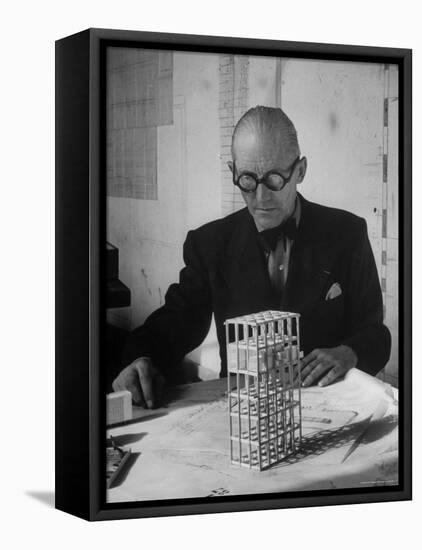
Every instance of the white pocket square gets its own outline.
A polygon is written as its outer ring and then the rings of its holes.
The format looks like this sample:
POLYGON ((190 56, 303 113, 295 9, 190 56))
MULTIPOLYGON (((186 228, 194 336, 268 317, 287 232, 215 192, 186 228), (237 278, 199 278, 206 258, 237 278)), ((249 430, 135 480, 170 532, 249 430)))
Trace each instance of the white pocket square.
POLYGON ((341 295, 342 291, 341 287, 339 283, 333 283, 328 291, 326 295, 325 300, 331 300, 341 295))

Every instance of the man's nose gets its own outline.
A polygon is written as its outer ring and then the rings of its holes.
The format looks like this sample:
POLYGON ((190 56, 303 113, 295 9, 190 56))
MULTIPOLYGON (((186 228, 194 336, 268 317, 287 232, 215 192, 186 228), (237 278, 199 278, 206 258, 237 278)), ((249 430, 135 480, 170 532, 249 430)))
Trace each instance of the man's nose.
POLYGON ((263 203, 268 202, 272 198, 271 194, 271 190, 266 187, 263 183, 261 183, 257 186, 256 193, 256 199, 258 203, 263 203))

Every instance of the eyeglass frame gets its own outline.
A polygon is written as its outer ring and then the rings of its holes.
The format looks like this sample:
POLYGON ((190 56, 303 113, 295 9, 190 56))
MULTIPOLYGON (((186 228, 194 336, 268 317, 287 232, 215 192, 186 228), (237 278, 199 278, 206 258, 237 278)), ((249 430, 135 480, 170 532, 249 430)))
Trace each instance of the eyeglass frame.
POLYGON ((247 171, 242 172, 236 179, 235 176, 235 162, 233 162, 233 184, 238 187, 242 191, 246 193, 251 193, 256 192, 259 184, 263 184, 270 190, 276 192, 280 191, 290 182, 293 175, 295 169, 301 159, 300 154, 294 161, 291 169, 290 174, 287 178, 275 170, 270 170, 264 174, 261 178, 258 178, 257 174, 247 171), (270 174, 276 174, 282 179, 283 183, 282 187, 279 189, 272 189, 264 182, 270 174), (242 187, 239 182, 240 178, 245 175, 250 176, 255 181, 256 185, 254 189, 249 190, 242 187))

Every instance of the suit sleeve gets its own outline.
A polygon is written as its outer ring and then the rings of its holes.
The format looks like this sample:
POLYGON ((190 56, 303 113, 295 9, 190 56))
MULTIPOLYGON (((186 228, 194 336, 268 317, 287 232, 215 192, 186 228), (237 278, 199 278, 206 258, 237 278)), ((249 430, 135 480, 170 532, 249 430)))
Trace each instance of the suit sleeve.
POLYGON ((142 326, 134 330, 130 336, 122 360, 122 367, 126 366, 139 357, 148 356, 165 376, 171 374, 171 369, 182 360, 185 355, 201 344, 208 332, 212 318, 211 295, 207 270, 200 256, 195 231, 189 231, 183 248, 184 268, 180 271, 179 282, 171 285, 166 293, 164 305, 151 314, 142 326))
POLYGON ((353 243, 348 264, 346 302, 346 323, 348 336, 342 343, 352 348, 355 352, 358 358, 357 368, 373 375, 377 374, 385 365, 390 357, 391 345, 391 338, 389 330, 383 323, 383 307, 382 294, 377 270, 370 242, 368 237, 367 226, 365 220, 360 220, 359 229, 353 243))

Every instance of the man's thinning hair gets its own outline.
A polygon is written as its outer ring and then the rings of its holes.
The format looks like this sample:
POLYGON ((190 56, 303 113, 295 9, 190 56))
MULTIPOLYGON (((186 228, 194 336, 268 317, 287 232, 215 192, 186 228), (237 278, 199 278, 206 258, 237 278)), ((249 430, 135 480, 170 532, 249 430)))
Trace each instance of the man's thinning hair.
POLYGON ((246 138, 253 136, 259 140, 264 145, 269 139, 283 151, 287 156, 297 158, 300 154, 300 150, 298 142, 296 130, 292 122, 282 109, 262 106, 257 106, 248 110, 239 120, 234 130, 232 140, 232 155, 235 159, 235 154, 236 144, 246 138))

